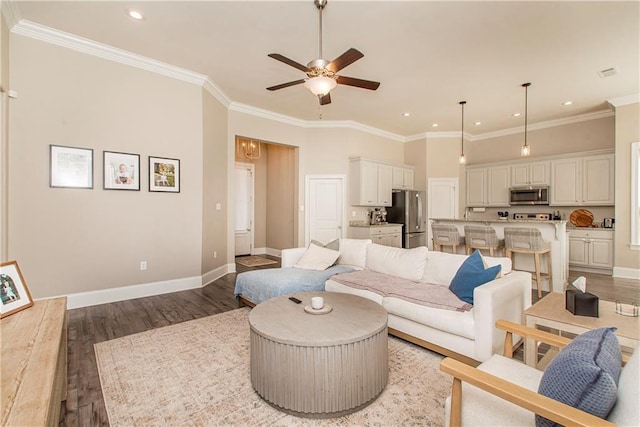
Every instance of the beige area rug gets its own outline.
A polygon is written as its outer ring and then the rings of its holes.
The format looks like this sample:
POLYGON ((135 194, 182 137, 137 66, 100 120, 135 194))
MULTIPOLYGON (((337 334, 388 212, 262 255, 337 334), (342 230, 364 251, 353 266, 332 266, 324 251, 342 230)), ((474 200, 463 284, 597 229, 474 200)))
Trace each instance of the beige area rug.
POLYGON ((423 425, 444 426, 444 402, 451 385, 450 377, 438 371, 441 356, 393 337, 389 337, 389 383, 379 397, 371 405, 347 416, 321 420, 296 417, 277 410, 262 400, 253 389, 250 381, 248 307, 224 313, 95 344, 95 349, 103 394, 111 426, 185 426, 189 425, 204 426, 236 425, 241 426, 328 426, 374 425, 378 426, 423 425))
POLYGON ((243 256, 235 258, 235 262, 244 266, 249 267, 254 267, 275 264, 277 264, 277 261, 271 260, 263 257, 257 256, 243 256))

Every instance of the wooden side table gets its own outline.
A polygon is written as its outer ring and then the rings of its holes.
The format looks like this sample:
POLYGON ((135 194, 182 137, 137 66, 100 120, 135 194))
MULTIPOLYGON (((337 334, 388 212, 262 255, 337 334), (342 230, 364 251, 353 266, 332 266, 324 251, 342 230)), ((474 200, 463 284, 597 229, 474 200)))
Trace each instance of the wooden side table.
MULTIPOLYGON (((636 349, 640 344, 640 318, 620 315, 615 312, 615 302, 599 300, 599 317, 578 316, 572 314, 565 309, 564 293, 550 293, 524 312, 526 326, 534 328, 545 327, 574 334, 579 334, 602 327, 617 327, 616 335, 621 346, 630 349, 636 349)), ((537 367, 537 345, 534 339, 525 339, 524 346, 524 360, 527 365, 537 367)))
POLYGON ((35 301, 34 306, 4 318, 0 322, 2 340, 1 345, 1 378, 2 426, 58 426, 60 413, 61 401, 66 400, 67 378, 67 330, 66 297, 35 301))
POLYGON ((257 305, 250 314, 251 380, 253 387, 260 396, 278 409, 298 416, 320 418, 341 416, 355 411, 369 404, 382 392, 388 381, 388 353, 387 312, 377 303, 355 295, 326 292, 309 292, 293 294, 303 302, 298 305, 288 299, 290 295, 274 298, 257 305), (310 314, 304 311, 313 296, 320 296, 334 309, 328 314, 310 314))

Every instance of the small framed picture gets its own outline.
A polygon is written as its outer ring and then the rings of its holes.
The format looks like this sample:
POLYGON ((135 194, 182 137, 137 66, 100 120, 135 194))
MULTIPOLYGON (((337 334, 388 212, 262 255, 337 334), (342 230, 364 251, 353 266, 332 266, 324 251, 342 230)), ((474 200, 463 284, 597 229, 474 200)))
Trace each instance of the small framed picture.
POLYGON ((171 192, 180 193, 180 160, 176 159, 156 157, 149 156, 149 192, 171 192))
POLYGON ((33 300, 16 261, 11 261, 0 264, 0 318, 3 318, 33 305, 33 300))
POLYGON ((127 190, 140 191, 140 155, 136 154, 103 151, 104 169, 103 168, 104 177, 104 189, 123 190, 127 190))
POLYGON ((76 188, 93 189, 93 149, 88 149, 62 146, 54 145, 50 145, 50 187, 69 188, 76 188))

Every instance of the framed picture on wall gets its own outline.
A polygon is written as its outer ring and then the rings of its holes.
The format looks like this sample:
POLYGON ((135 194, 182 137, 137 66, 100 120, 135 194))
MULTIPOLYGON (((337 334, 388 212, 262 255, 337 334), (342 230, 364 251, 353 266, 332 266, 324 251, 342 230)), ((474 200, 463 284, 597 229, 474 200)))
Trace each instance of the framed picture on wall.
POLYGON ((169 192, 180 193, 180 160, 176 159, 156 157, 149 156, 149 192, 169 192))
POLYGON ((103 154, 104 165, 103 169, 104 179, 104 189, 123 190, 127 190, 140 191, 140 155, 127 153, 104 151, 103 154))
POLYGON ((33 300, 16 261, 11 261, 0 264, 0 317, 3 318, 33 305, 33 300))
POLYGON ((93 189, 93 150, 89 149, 54 145, 50 145, 50 187, 69 188, 78 188, 93 189))

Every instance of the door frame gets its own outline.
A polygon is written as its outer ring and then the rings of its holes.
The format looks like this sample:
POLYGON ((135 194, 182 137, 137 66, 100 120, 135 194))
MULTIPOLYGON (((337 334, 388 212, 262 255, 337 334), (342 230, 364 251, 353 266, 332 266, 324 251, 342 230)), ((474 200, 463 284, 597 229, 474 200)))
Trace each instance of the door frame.
POLYGON ((346 210, 347 205, 346 202, 346 174, 329 174, 325 175, 317 174, 312 174, 310 175, 305 175, 305 196, 304 194, 305 202, 304 206, 305 214, 305 246, 309 246, 310 242, 310 201, 309 197, 311 180, 322 179, 336 179, 341 181, 342 193, 342 228, 340 234, 341 239, 345 237, 346 219, 347 221, 346 210))
POLYGON ((459 218, 460 189, 459 191, 460 184, 459 181, 459 177, 435 177, 433 178, 428 178, 427 189, 427 207, 428 205, 427 214, 427 246, 431 251, 433 248, 432 246, 433 234, 431 226, 432 220, 431 222, 432 215, 431 211, 433 204, 431 186, 437 183, 448 183, 453 184, 455 194, 454 201, 454 214, 453 218, 459 218))
MULTIPOLYGON (((251 163, 239 162, 236 161, 234 165, 234 170, 238 167, 248 168, 251 172, 251 182, 252 180, 250 199, 251 197, 251 206, 249 214, 250 224, 251 229, 250 234, 250 255, 254 255, 254 250, 255 246, 254 242, 255 230, 255 165, 251 163)), ((233 226, 234 242, 234 258, 235 256, 235 194, 234 197, 234 222, 233 226)))

